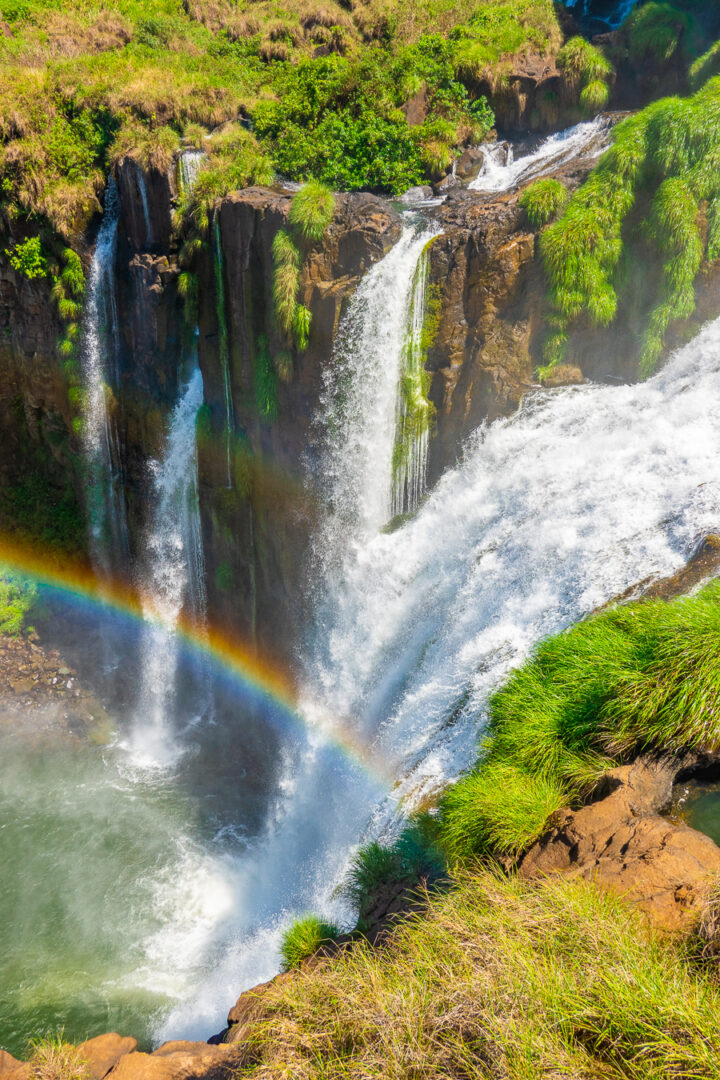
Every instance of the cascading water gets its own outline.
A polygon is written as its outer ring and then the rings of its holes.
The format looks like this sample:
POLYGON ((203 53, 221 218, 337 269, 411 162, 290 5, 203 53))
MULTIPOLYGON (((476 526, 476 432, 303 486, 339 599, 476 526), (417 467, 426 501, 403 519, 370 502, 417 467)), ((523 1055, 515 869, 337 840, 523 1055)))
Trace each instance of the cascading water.
POLYGON ((206 156, 205 151, 194 149, 188 149, 182 151, 178 159, 178 179, 181 195, 192 191, 197 180, 201 165, 206 156))
POLYGON ((225 293, 224 266, 219 218, 216 212, 213 222, 213 248, 214 270, 219 338, 219 357, 222 371, 226 418, 225 436, 227 463, 227 488, 232 489, 231 456, 231 448, 234 413, 230 380, 229 351, 225 293))
POLYGON ((117 434, 111 411, 112 389, 118 379, 118 353, 119 333, 115 294, 114 271, 120 203, 116 184, 111 177, 106 188, 104 216, 99 230, 88 282, 88 298, 84 320, 82 361, 85 395, 83 423, 83 443, 88 472, 88 516, 90 531, 90 551, 96 572, 106 577, 127 559, 129 548, 117 434))
POLYGON ((138 164, 136 168, 137 184, 143 210, 143 214, 145 229, 145 245, 148 247, 152 246, 154 239, 150 210, 144 171, 138 164))
MULTIPOLYGON (((393 456, 398 424, 398 394, 409 327, 411 338, 417 329, 410 316, 424 276, 415 275, 423 252, 436 232, 407 224, 400 240, 384 259, 371 269, 358 288, 338 329, 333 362, 327 369, 320 426, 323 433, 323 485, 332 513, 328 526, 341 545, 349 535, 356 537, 377 531, 393 514, 393 456)), ((423 319, 420 299, 414 306, 417 319, 423 319)), ((327 547, 326 536, 321 542, 327 547)))
POLYGON ((396 409, 396 429, 393 457, 393 478, 391 512, 393 516, 415 510, 426 485, 427 463, 432 406, 427 398, 428 380, 424 365, 426 350, 424 345, 427 292, 429 277, 429 258, 427 246, 422 251, 415 270, 408 316, 408 325, 401 361, 400 383, 396 409))
POLYGON ((468 185, 471 190, 493 193, 505 192, 520 184, 525 184, 575 159, 599 156, 608 146, 611 122, 607 117, 601 115, 592 121, 584 122, 548 137, 533 151, 516 159, 511 144, 498 142, 482 146, 485 155, 482 169, 477 178, 468 185))
POLYGON ((139 697, 130 743, 134 763, 145 766, 161 766, 171 764, 176 755, 176 746, 169 723, 175 701, 179 619, 184 614, 196 626, 204 622, 206 614, 205 575, 200 521, 196 440, 196 417, 203 400, 203 380, 196 363, 187 385, 182 389, 171 419, 163 460, 150 463, 153 515, 146 546, 144 575, 139 590, 146 627, 139 697))

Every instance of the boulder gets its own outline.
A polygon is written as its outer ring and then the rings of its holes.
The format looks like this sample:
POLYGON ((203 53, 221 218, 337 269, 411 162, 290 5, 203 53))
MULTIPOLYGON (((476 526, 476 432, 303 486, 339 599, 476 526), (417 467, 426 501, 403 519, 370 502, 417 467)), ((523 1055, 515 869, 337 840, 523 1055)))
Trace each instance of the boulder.
POLYGON ((452 172, 450 172, 434 185, 434 193, 439 196, 445 195, 454 189, 460 187, 460 182, 452 172))
POLYGON ((83 1059, 87 1062, 90 1076, 94 1080, 104 1080, 105 1077, 123 1056, 131 1053, 137 1049, 137 1039, 130 1037, 123 1037, 114 1032, 100 1035, 79 1045, 78 1050, 83 1059))
POLYGON ((593 881, 600 887, 617 894, 644 913, 656 927, 669 931, 686 931, 694 927, 707 895, 712 876, 720 874, 720 849, 708 837, 683 824, 676 824, 659 815, 670 804, 674 779, 687 768, 687 761, 642 758, 630 765, 607 771, 602 787, 602 798, 577 810, 564 809, 555 815, 547 832, 520 861, 519 873, 524 878, 563 873, 593 881))
POLYGON ((433 189, 428 185, 420 185, 409 189, 400 196, 399 200, 402 204, 411 206, 427 201, 433 197, 433 189))
POLYGON ((455 174, 458 179, 465 182, 469 182, 475 179, 479 174, 483 166, 485 155, 483 150, 479 147, 470 147, 463 152, 456 162, 455 174))
POLYGON ((7 1051, 0 1049, 0 1080, 27 1080, 29 1072, 29 1067, 27 1063, 22 1062, 15 1058, 7 1051))
POLYGON ((578 385, 584 383, 585 379, 581 369, 575 365, 565 364, 557 366, 544 381, 544 386, 548 388, 558 387, 570 385, 578 385))

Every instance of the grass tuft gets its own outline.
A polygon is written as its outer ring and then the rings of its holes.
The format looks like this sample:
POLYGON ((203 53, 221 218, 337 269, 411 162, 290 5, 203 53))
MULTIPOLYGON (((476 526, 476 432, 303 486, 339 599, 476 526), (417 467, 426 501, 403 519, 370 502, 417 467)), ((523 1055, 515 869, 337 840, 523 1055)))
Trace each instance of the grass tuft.
POLYGON ((304 238, 311 241, 320 241, 333 218, 335 210, 335 200, 332 191, 326 186, 318 181, 309 181, 293 196, 289 216, 290 225, 304 238))
POLYGON ((339 933, 338 928, 332 924, 323 921, 315 915, 309 914, 295 921, 283 936, 281 947, 281 955, 283 966, 283 970, 287 971, 299 965, 306 959, 315 954, 319 949, 335 940, 339 933))
POLYGON ((521 194, 519 198, 519 205, 524 209, 531 224, 536 227, 541 227, 556 217, 568 201, 568 194, 563 184, 554 178, 539 179, 528 186, 521 194))

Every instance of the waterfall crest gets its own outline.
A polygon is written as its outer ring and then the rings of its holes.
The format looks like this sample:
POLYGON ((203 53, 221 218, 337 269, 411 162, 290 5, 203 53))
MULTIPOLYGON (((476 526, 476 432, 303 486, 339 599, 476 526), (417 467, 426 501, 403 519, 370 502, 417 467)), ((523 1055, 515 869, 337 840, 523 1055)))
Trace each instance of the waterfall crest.
POLYGON ((119 449, 116 429, 112 414, 112 393, 118 379, 119 328, 115 292, 115 264, 120 203, 117 186, 111 177, 106 188, 104 214, 98 234, 88 282, 88 299, 85 312, 82 356, 85 402, 83 421, 83 445, 88 474, 88 511, 90 551, 96 571, 105 577, 127 561, 129 548, 119 449))

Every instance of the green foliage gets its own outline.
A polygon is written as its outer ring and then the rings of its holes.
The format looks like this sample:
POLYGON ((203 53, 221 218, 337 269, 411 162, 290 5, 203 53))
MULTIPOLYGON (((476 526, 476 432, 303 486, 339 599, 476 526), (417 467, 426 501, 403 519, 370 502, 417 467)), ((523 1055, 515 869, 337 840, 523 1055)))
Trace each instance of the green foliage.
POLYGON ((701 86, 711 77, 720 73, 720 40, 718 40, 689 66, 688 77, 691 86, 694 90, 701 86))
POLYGON ((627 37, 629 55, 632 62, 638 65, 652 61, 657 64, 667 64, 677 52, 691 28, 691 17, 673 4, 650 2, 639 6, 631 13, 625 25, 624 30, 627 37))
POLYGON ((16 244, 10 249, 5 249, 5 254, 14 270, 30 280, 40 277, 44 277, 48 271, 47 260, 43 251, 40 236, 34 236, 16 244))
POLYGON ((310 330, 312 319, 312 315, 309 309, 305 305, 297 304, 295 310, 293 320, 293 335, 296 347, 300 351, 304 351, 308 348, 310 330))
POLYGON ((275 315, 280 329, 289 337, 293 332, 297 306, 297 294, 299 286, 300 267, 301 257, 296 244, 287 230, 280 229, 274 238, 272 248, 274 268, 273 275, 273 299, 275 315))
POLYGON ((610 92, 608 84, 614 73, 613 66, 600 50, 581 37, 576 36, 570 39, 558 53, 557 65, 564 74, 566 87, 585 113, 593 114, 604 108, 608 103, 610 92))
POLYGON ((423 878, 427 881, 433 881, 443 874, 445 867, 444 857, 435 841, 435 826, 429 815, 421 815, 409 824, 391 846, 386 846, 374 841, 360 848, 353 857, 345 885, 345 892, 358 909, 361 928, 364 919, 376 904, 380 894, 390 886, 400 884, 410 887, 423 878))
POLYGON ((331 190, 318 181, 309 181, 293 196, 289 216, 290 225, 304 238, 311 241, 320 241, 334 216, 335 200, 331 190))
POLYGON ((520 206, 524 209, 531 224, 536 227, 543 226, 556 217, 564 207, 567 202, 568 194, 563 184, 558 180, 551 178, 537 180, 528 186, 521 194, 518 201, 520 206))
POLYGON ((485 852, 501 855, 516 855, 525 849, 542 834, 549 816, 568 802, 566 788, 553 777, 534 776, 525 770, 505 761, 488 763, 449 789, 442 801, 439 829, 439 841, 450 857, 461 860, 485 852))
POLYGON ((216 568, 214 578, 215 586, 218 591, 228 593, 232 590, 234 582, 234 575, 232 566, 228 560, 222 560, 216 568))
MULTIPOLYGON (((704 256, 715 258, 718 250, 715 202, 720 191, 720 79, 711 79, 693 98, 664 98, 615 126, 612 145, 580 189, 572 196, 561 219, 545 231, 539 244, 550 286, 550 297, 554 310, 553 331, 544 356, 550 367, 565 360, 571 326, 583 318, 598 326, 613 323, 622 305, 618 293, 628 261, 637 258, 647 261, 647 249, 654 250, 663 272, 646 317, 640 355, 640 370, 645 376, 653 370, 664 344, 666 331, 673 320, 688 318, 695 309, 694 282, 704 256), (703 238, 700 212, 702 203, 709 204, 707 237, 703 238)), ((624 303, 637 305, 637 298, 625 289, 624 303)))
POLYGON ((454 857, 463 859, 482 852, 517 853, 537 839, 552 811, 590 791, 607 767, 646 750, 676 754, 691 749, 716 753, 720 747, 720 582, 712 582, 690 598, 623 605, 596 616, 539 645, 530 659, 515 672, 491 700, 488 738, 476 770, 448 791, 442 800, 439 837, 454 857))
POLYGON ((197 275, 188 271, 183 271, 178 278, 178 292, 183 300, 183 311, 186 324, 193 327, 197 324, 199 299, 199 283, 197 275))
POLYGON ((278 415, 277 374, 270 355, 267 335, 259 335, 253 366, 255 403, 259 414, 265 421, 273 421, 278 415))
POLYGON ((27 618, 37 599, 37 588, 35 584, 19 575, 7 570, 0 569, 0 634, 16 637, 25 626, 27 618))
POLYGON ((323 921, 316 916, 309 914, 295 921, 284 934, 280 950, 284 970, 286 971, 298 966, 301 962, 314 954, 324 945, 328 944, 338 937, 339 931, 337 927, 332 924, 323 921))

